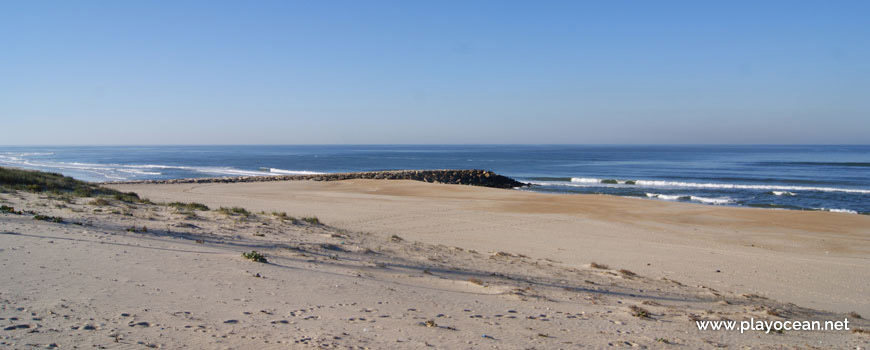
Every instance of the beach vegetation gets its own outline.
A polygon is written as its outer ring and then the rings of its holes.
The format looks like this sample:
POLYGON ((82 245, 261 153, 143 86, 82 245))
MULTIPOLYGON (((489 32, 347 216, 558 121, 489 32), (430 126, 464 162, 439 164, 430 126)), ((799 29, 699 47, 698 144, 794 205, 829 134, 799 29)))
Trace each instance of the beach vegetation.
POLYGON ((62 223, 64 222, 63 218, 54 216, 50 216, 46 215, 37 214, 33 216, 34 221, 35 220, 39 220, 57 223, 62 223))
POLYGON ((20 211, 16 211, 14 207, 12 207, 4 205, 0 205, 0 212, 4 213, 21 215, 23 213, 20 211))
POLYGON ((194 202, 187 203, 181 202, 172 202, 167 204, 168 206, 176 208, 182 210, 191 210, 210 211, 209 207, 203 204, 194 202))
POLYGON ((60 198, 69 201, 73 197, 91 197, 106 196, 130 203, 144 203, 149 202, 140 198, 136 193, 130 192, 126 193, 100 186, 96 184, 74 179, 57 173, 46 172, 0 167, 0 187, 7 191, 18 190, 36 193, 44 193, 57 196, 63 196, 60 198))
POLYGON ((629 270, 623 269, 621 269, 617 271, 625 277, 629 278, 638 276, 637 275, 637 274, 629 270))
POLYGON ((862 316, 856 312, 853 311, 848 314, 849 317, 856 319, 862 319, 862 316))
POLYGON ((265 256, 262 254, 254 250, 250 251, 252 252, 248 252, 242 253, 242 257, 249 260, 254 261, 252 262, 267 263, 268 262, 265 256))
POLYGON ((593 262, 589 264, 591 268, 599 269, 603 269, 605 270, 610 268, 607 265, 594 262, 593 262))
POLYGON ((289 221, 293 224, 299 223, 297 222, 300 221, 296 218, 287 214, 286 212, 279 212, 275 211, 275 212, 270 213, 278 219, 284 221, 289 221))
POLYGON ((320 220, 316 217, 312 216, 313 217, 305 217, 301 218, 301 220, 312 225, 318 225, 322 224, 320 220))
POLYGON ((141 228, 134 226, 132 226, 126 230, 127 232, 144 233, 148 232, 148 230, 146 226, 142 226, 141 228))
POLYGON ((90 205, 99 206, 103 206, 110 205, 110 202, 104 198, 96 198, 89 203, 90 205))
POLYGON ((221 207, 217 210, 223 214, 232 216, 234 215, 238 215, 246 217, 249 217, 253 215, 252 213, 245 209, 240 207, 221 207))
POLYGON ((390 238, 391 241, 395 242, 399 242, 403 241, 403 237, 402 239, 400 236, 393 234, 390 238))
POLYGON ((649 311, 641 307, 635 305, 631 305, 630 309, 632 316, 640 318, 650 318, 650 314, 649 311))

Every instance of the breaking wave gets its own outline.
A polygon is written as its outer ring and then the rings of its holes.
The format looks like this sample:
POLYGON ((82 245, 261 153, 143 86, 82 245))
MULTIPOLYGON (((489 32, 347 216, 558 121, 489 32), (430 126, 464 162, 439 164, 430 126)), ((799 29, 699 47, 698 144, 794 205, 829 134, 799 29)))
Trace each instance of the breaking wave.
POLYGON ((777 196, 795 196, 797 195, 793 192, 783 191, 772 191, 767 193, 777 196))
POLYGON ((708 204, 713 204, 720 205, 732 203, 735 201, 728 197, 720 197, 716 198, 704 197, 688 195, 671 195, 651 193, 646 193, 646 197, 672 201, 691 201, 708 204))
POLYGON ((813 209, 824 211, 832 212, 841 213, 858 214, 858 212, 854 210, 847 209, 827 208, 815 208, 813 209))
POLYGON ((870 194, 870 190, 866 189, 857 189, 830 187, 798 186, 765 185, 755 184, 738 184, 716 183, 703 183, 657 180, 619 180, 588 178, 572 178, 570 183, 593 184, 624 184, 648 187, 681 188, 716 189, 735 189, 781 191, 785 192, 792 191, 838 192, 849 193, 870 194))

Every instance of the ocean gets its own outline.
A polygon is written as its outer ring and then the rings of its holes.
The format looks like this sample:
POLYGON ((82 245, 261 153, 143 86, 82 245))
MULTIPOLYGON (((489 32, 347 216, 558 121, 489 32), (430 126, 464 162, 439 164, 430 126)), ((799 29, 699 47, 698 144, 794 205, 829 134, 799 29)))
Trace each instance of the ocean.
POLYGON ((821 210, 870 215, 870 146, 804 145, 772 146, 768 145, 687 146, 585 145, 337 145, 277 146, 99 146, 77 147, 0 147, 0 165, 57 172, 84 180, 102 182, 153 179, 234 176, 255 176, 404 169, 486 169, 533 184, 524 190, 570 194, 591 193, 718 205, 805 210, 821 210))

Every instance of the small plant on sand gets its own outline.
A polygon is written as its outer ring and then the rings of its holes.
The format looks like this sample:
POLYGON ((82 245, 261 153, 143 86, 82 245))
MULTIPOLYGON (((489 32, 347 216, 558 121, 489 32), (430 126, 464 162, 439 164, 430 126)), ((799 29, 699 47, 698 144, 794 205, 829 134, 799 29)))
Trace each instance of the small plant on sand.
POLYGON ((267 263, 267 260, 265 256, 261 254, 256 251, 252 250, 253 251, 249 252, 242 253, 242 256, 247 259, 256 262, 263 263, 267 263))
POLYGON ((39 220, 52 222, 57 223, 62 223, 64 222, 62 218, 60 217, 50 216, 37 214, 33 216, 34 221, 35 220, 39 220))
POLYGON ((289 215, 285 212, 276 212, 278 211, 270 213, 278 219, 282 221, 288 221, 294 224, 298 223, 298 219, 294 217, 289 215))
POLYGON ((15 211, 14 207, 6 206, 7 205, 3 205, 1 206, 0 207, 0 212, 4 213, 21 215, 23 213, 20 211, 15 211))
POLYGON ((601 264, 594 262, 590 263, 590 265, 591 268, 599 269, 603 269, 605 270, 610 268, 607 265, 601 264))
POLYGON ((122 193, 123 192, 120 192, 113 194, 113 198, 120 201, 127 203, 141 203, 146 200, 144 200, 139 198, 137 194, 132 192, 122 193))
POLYGON ((484 285, 484 282, 481 280, 477 278, 475 278, 471 277, 473 278, 468 278, 468 280, 467 281, 473 284, 479 285, 482 286, 484 285))
POLYGON ((226 215, 240 215, 245 217, 249 217, 253 215, 252 213, 245 209, 240 207, 233 207, 229 208, 225 207, 220 207, 217 211, 226 215))
POLYGON ((167 204, 168 206, 173 207, 178 209, 195 210, 206 211, 210 210, 209 207, 203 204, 193 202, 189 203, 177 202, 172 202, 167 204))
POLYGON ((632 305, 630 308, 632 316, 640 318, 650 318, 650 314, 648 310, 645 309, 635 305, 632 305))
POLYGON ((301 220, 312 225, 319 225, 321 224, 320 220, 316 217, 303 217, 301 220))
POLYGON ((628 278, 636 277, 638 275, 633 272, 629 270, 623 269, 618 270, 618 272, 625 277, 628 278))
POLYGON ((400 236, 393 234, 390 238, 391 241, 396 242, 400 242, 404 240, 400 237, 400 236))
POLYGON ((148 230, 146 226, 142 226, 141 228, 138 228, 134 226, 131 226, 129 229, 128 227, 126 231, 131 232, 141 233, 148 232, 148 230))
POLYGON ((96 198, 89 203, 90 205, 99 206, 106 206, 110 204, 111 203, 107 200, 103 198, 96 198))
POLYGON ((777 317, 783 317, 781 313, 775 309, 769 308, 767 309, 766 310, 766 314, 777 317))
POLYGON ((856 312, 853 311, 848 314, 849 317, 856 319, 862 319, 862 316, 856 312))
POLYGON ((671 344, 671 343, 668 339, 664 338, 656 338, 656 341, 662 343, 667 344, 671 344))

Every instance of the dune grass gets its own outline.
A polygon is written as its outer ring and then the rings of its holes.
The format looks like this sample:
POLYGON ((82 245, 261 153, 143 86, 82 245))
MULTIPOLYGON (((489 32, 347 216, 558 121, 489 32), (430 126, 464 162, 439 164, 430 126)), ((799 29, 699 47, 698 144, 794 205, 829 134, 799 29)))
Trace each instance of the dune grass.
POLYGON ((189 210, 210 211, 209 207, 203 204, 194 202, 189 203, 179 202, 172 202, 167 204, 168 206, 176 208, 180 210, 189 210))
POLYGON ((221 213, 232 216, 235 215, 240 215, 245 217, 249 217, 253 215, 254 214, 250 212, 244 208, 240 207, 221 207, 217 210, 221 213))
POLYGON ((301 220, 312 225, 318 225, 322 224, 320 220, 316 217, 302 217, 301 220))
POLYGON ((148 201, 142 199, 135 193, 130 192, 126 193, 111 189, 102 187, 96 184, 74 179, 70 177, 55 173, 0 167, 0 189, 7 191, 23 191, 35 193, 45 193, 59 196, 82 197, 110 197, 127 203, 144 203, 148 201))

